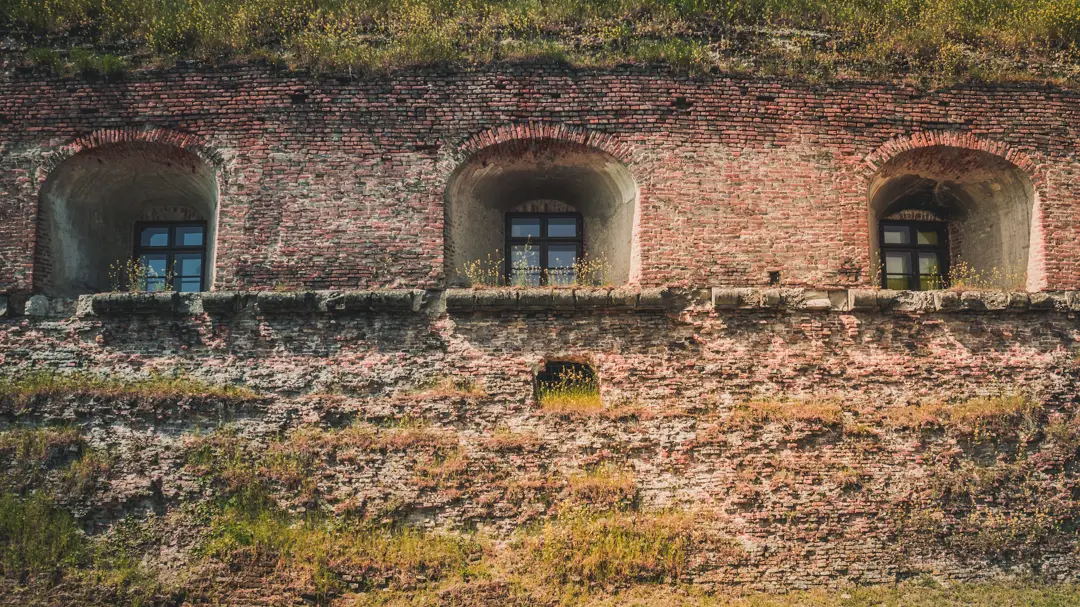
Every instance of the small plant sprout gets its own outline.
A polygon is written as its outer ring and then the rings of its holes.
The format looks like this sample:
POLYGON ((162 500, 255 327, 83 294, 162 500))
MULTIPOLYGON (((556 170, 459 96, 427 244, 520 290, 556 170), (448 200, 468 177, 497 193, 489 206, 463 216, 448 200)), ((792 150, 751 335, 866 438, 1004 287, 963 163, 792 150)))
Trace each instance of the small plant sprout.
POLYGON ((597 377, 591 366, 581 363, 555 361, 546 363, 544 369, 538 374, 536 393, 541 409, 546 412, 563 413, 584 413, 597 412, 603 408, 597 377))

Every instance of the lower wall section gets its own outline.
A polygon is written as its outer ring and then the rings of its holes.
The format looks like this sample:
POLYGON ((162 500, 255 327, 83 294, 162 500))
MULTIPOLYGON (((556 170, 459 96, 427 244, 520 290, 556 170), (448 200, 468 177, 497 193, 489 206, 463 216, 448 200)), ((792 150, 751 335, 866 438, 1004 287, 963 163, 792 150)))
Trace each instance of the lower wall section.
MULTIPOLYGON (((443 532, 478 534, 494 542, 538 533, 533 522, 568 520, 583 510, 597 516, 690 517, 679 567, 658 576, 714 588, 778 590, 892 582, 923 575, 963 581, 1024 572, 1073 581, 1078 570, 1080 419, 1076 418, 1078 321, 1068 310, 956 312, 839 311, 756 307, 722 309, 690 298, 675 307, 580 310, 418 307, 334 316, 314 309, 271 312, 240 306, 230 316, 138 314, 5 319, 0 334, 0 359, 8 378, 34 373, 84 374, 75 380, 46 375, 4 383, 0 430, 10 437, 28 427, 74 424, 88 450, 109 454, 109 463, 83 492, 64 489, 59 471, 27 480, 15 449, 0 450, 8 468, 5 490, 44 486, 94 534, 104 534, 126 516, 157 516, 171 524, 171 539, 148 559, 170 570, 210 562, 199 547, 210 531, 191 510, 247 485, 265 486, 277 507, 293 514, 318 510, 341 517, 398 523, 443 532), (534 375, 546 359, 589 361, 599 373, 603 406, 546 408, 534 399, 534 375)), ((73 457, 60 454, 41 465, 61 467, 73 457)), ((357 575, 337 572, 345 591, 357 575)))

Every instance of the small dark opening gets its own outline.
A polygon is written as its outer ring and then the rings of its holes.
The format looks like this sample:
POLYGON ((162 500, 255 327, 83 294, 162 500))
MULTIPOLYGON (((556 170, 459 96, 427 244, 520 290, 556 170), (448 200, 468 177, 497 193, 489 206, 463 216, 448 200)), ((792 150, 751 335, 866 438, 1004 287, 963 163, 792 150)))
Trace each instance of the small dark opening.
POLYGON ((554 391, 572 389, 591 390, 598 390, 598 379, 595 371, 591 365, 585 363, 566 361, 547 361, 542 369, 536 375, 536 385, 538 394, 554 391))
POLYGON ((301 104, 306 102, 308 98, 308 95, 302 91, 295 91, 290 96, 292 104, 301 104))
POLYGON ((769 271, 769 286, 776 286, 780 284, 781 280, 781 275, 780 271, 769 271))
POLYGON ((688 100, 686 96, 677 96, 671 105, 677 109, 683 110, 691 108, 694 104, 688 100))
POLYGON ((756 100, 760 102, 771 102, 776 100, 776 96, 769 94, 762 94, 756 96, 756 100))

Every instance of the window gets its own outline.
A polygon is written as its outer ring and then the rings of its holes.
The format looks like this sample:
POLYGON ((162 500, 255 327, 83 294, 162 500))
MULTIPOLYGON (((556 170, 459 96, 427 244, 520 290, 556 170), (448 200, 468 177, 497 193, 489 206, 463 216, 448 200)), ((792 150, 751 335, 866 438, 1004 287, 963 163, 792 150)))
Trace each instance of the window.
POLYGON ((206 249, 206 222, 153 222, 136 224, 136 238, 135 257, 146 272, 141 288, 147 291, 159 291, 172 290, 180 292, 198 292, 203 290, 206 249))
POLYGON ((512 213, 507 215, 507 234, 506 257, 507 279, 510 284, 524 286, 559 285, 570 285, 575 283, 576 266, 583 253, 582 219, 580 214, 568 213, 512 213))
POLYGON ((882 221, 880 225, 880 237, 883 268, 882 286, 887 289, 902 290, 931 290, 943 288, 948 274, 949 249, 947 224, 943 222, 903 221, 882 221))

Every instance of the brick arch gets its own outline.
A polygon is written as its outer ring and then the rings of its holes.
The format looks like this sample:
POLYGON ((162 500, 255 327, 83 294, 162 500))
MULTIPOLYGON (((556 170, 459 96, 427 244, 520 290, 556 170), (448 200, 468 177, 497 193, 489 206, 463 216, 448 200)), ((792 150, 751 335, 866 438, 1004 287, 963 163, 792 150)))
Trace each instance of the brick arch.
POLYGON ((36 174, 39 185, 44 183, 52 171, 64 161, 78 153, 109 145, 135 142, 161 144, 192 153, 215 168, 220 169, 224 163, 220 153, 200 137, 196 135, 148 125, 97 130, 60 145, 45 153, 36 174))
POLYGON ((980 138, 972 134, 953 131, 923 131, 890 140, 865 157, 863 173, 869 181, 881 168, 896 156, 915 149, 940 146, 953 147, 992 154, 1004 158, 1028 175, 1036 189, 1041 189, 1045 181, 1042 167, 1030 156, 1016 147, 1002 142, 980 138))
POLYGON ((1041 201, 1046 185, 1043 168, 1027 153, 1006 143, 983 139, 969 133, 951 132, 921 132, 888 141, 866 157, 863 168, 871 259, 878 253, 878 220, 906 204, 917 204, 949 222, 950 261, 963 263, 992 283, 996 288, 1039 290, 1045 286, 1045 255, 1043 242, 1041 201), (919 192, 932 192, 934 196, 927 198, 919 192))
POLYGON ((539 142, 553 142, 578 144, 607 153, 627 166, 634 165, 634 150, 629 144, 612 135, 578 127, 552 123, 531 123, 502 125, 470 136, 454 146, 448 146, 439 164, 439 168, 444 176, 448 177, 464 162, 487 149, 497 146, 512 150, 519 145, 523 147, 535 145, 539 142))
POLYGON ((133 226, 154 209, 169 208, 169 219, 190 219, 183 215, 192 210, 207 223, 204 275, 207 285, 213 284, 220 197, 226 186, 223 157, 196 135, 149 126, 106 129, 93 132, 45 152, 36 169, 37 203, 34 251, 33 290, 51 295, 68 296, 107 289, 111 264, 129 257, 133 248, 133 226), (101 241, 102 232, 114 236, 101 241))

